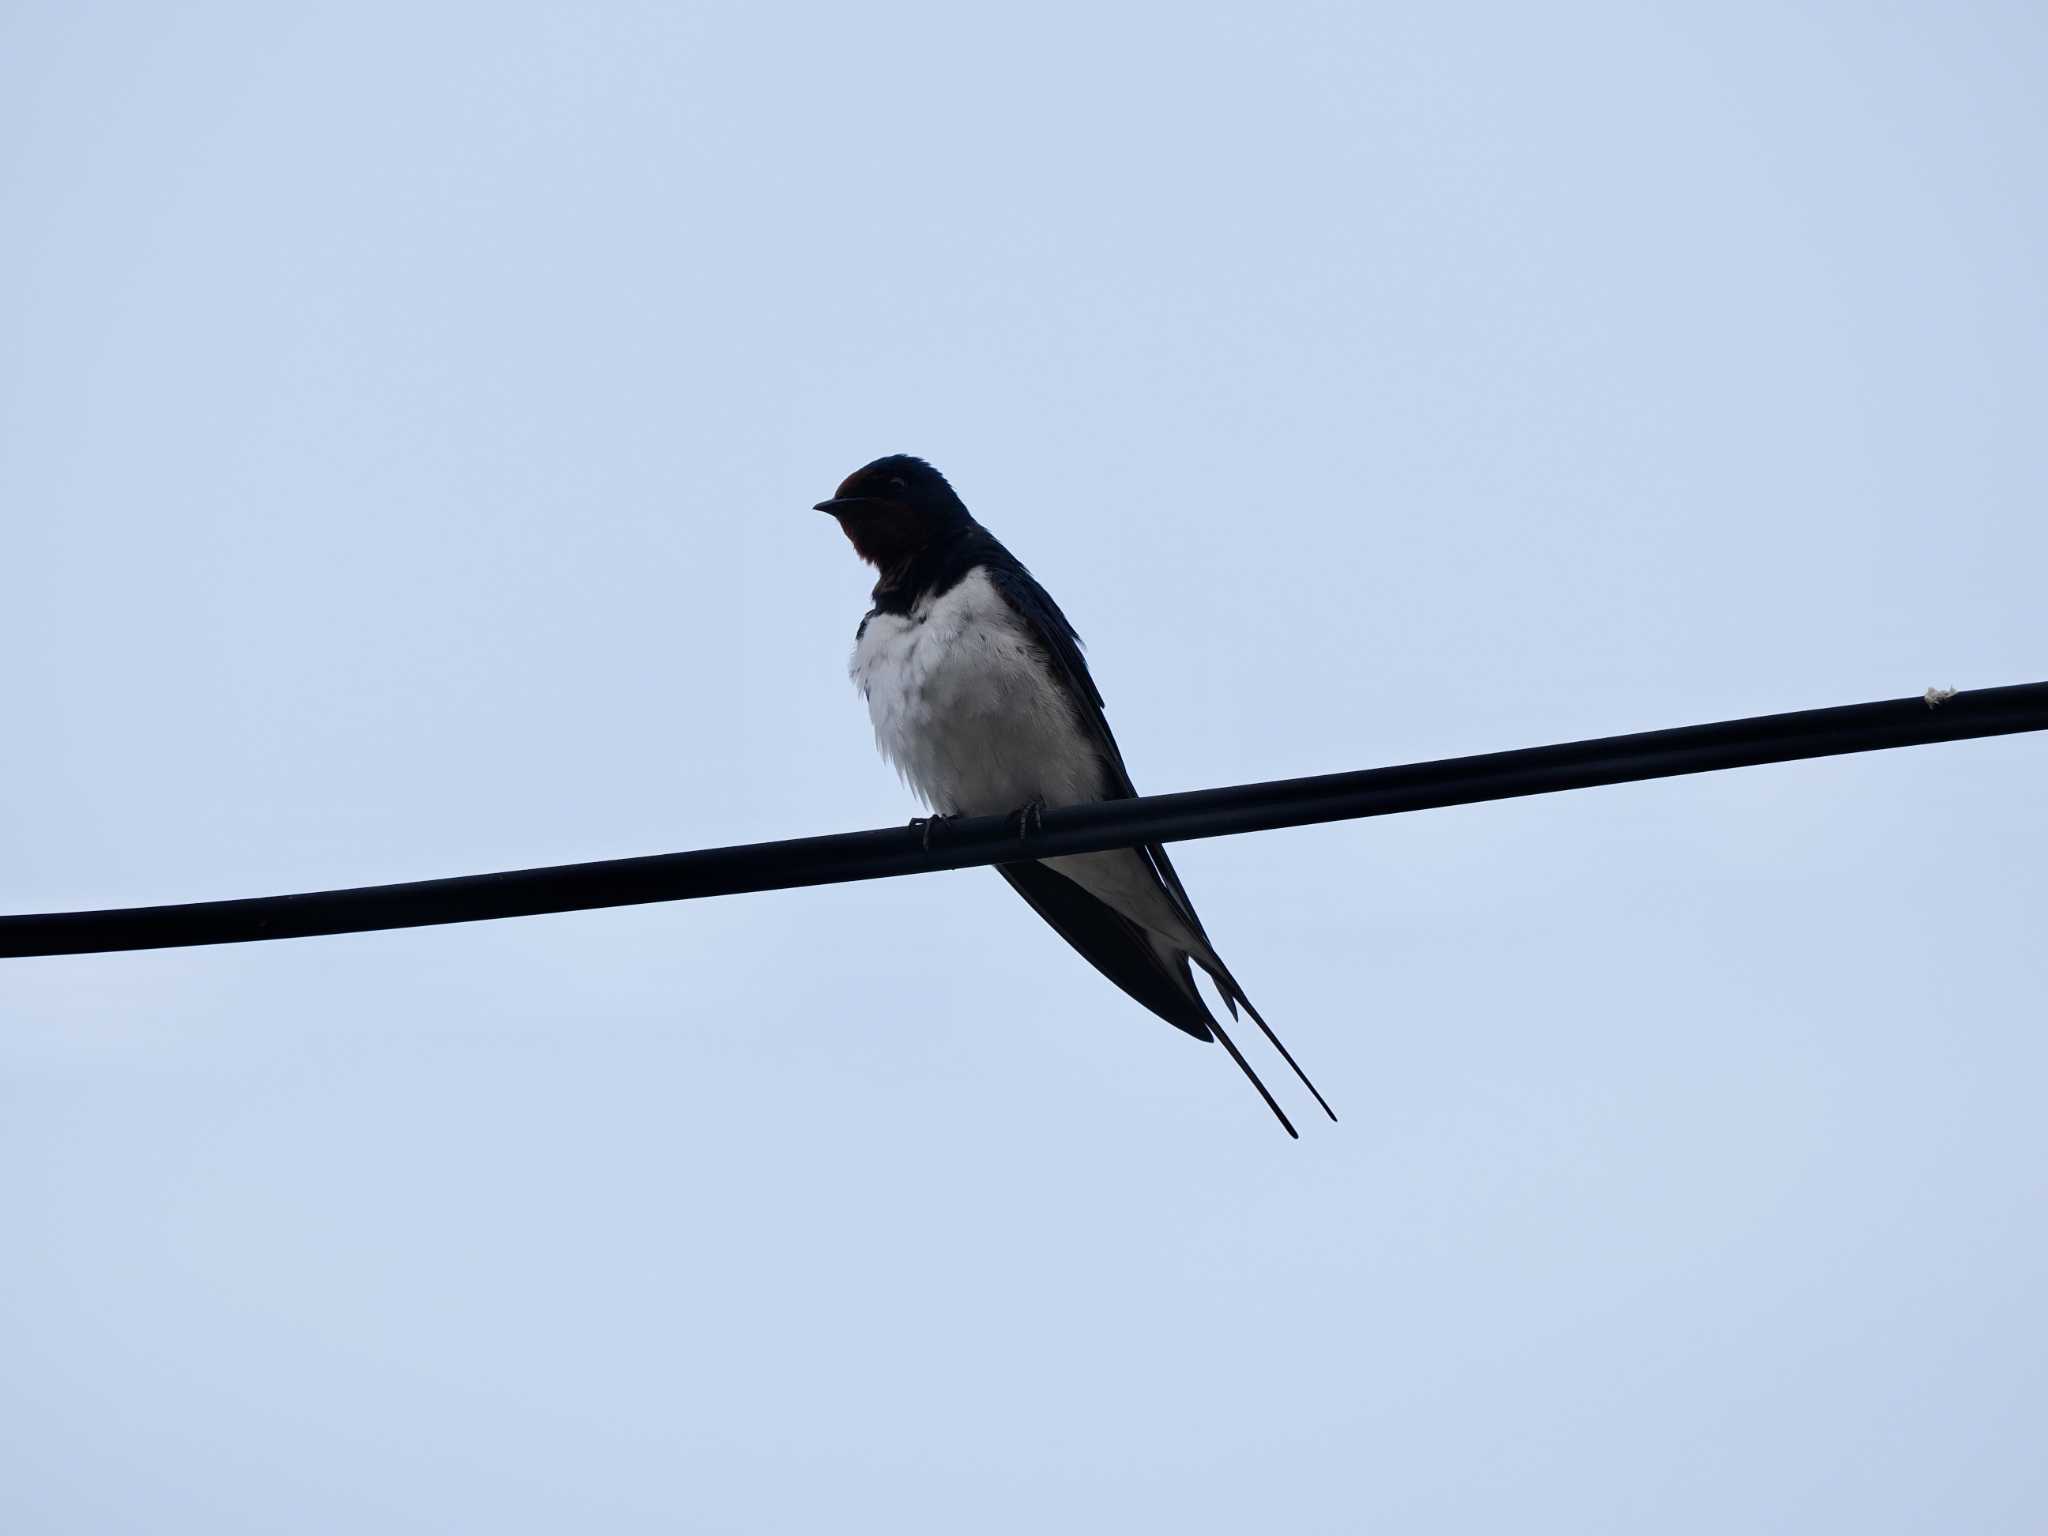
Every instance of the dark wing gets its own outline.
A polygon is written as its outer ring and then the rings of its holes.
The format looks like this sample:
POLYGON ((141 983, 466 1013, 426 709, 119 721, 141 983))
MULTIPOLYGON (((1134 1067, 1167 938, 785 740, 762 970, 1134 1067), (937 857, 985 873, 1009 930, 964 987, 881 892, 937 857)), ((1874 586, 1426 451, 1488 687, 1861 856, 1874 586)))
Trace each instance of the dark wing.
POLYGON ((1145 931, 1064 876, 1036 861, 998 864, 998 872, 1071 947, 1132 998, 1170 1024, 1205 1043, 1212 1038, 1212 1020, 1193 983, 1185 959, 1180 959, 1177 977, 1145 931))
MULTIPOLYGON (((1104 701, 1088 669, 1077 632, 1050 595, 1002 545, 988 535, 980 560, 992 585, 1031 630, 1053 664, 1065 675, 1082 724, 1094 739, 1110 780, 1109 798, 1134 798, 1137 793, 1104 714, 1104 701)), ((1150 936, 1075 885, 1082 907, 1074 907, 1062 891, 1055 900, 1067 903, 1064 922, 1005 865, 1003 874, 1074 948, 1133 997, 1175 1026, 1196 1032, 1125 978, 1133 975, 1150 989, 1173 979, 1150 936), (1087 907, 1099 914, 1080 921, 1087 907), (1111 923, 1121 924, 1129 934, 1118 934, 1111 923), (1149 979, 1137 974, 1149 967, 1149 979)), ((1216 983, 1234 1020, 1240 1003, 1333 1122, 1335 1113, 1221 961, 1162 845, 1146 843, 1139 851, 1209 952, 1197 958, 1216 983)), ((1219 1024, 1201 1004, 1184 956, 1178 958, 1181 987, 1172 990, 1190 1001, 1292 1135, 1294 1129, 1219 1024)), ((1073 885, 1060 875, 1044 871, 1057 885, 1073 885)))
MULTIPOLYGON (((1002 560, 990 560, 985 567, 991 583, 1032 630, 1056 667, 1064 673, 1086 730, 1092 735, 1109 775, 1111 790, 1107 798, 1134 798, 1137 794, 1104 712, 1104 702, 1084 659, 1079 636, 1053 599, 1019 562, 1002 550, 1002 560)), ((1208 938, 1187 894, 1162 845, 1152 844, 1142 847, 1157 876, 1197 933, 1208 938)), ((1226 998, 1235 1014, 1236 1000, 1229 997, 1226 987, 1226 998)))
POLYGON ((1063 673, 1080 708, 1083 724, 1096 739, 1115 786, 1112 798, 1134 797, 1136 793, 1103 712, 1103 700, 1084 659, 1078 634, 1054 600, 1015 558, 997 544, 982 565, 990 583, 1031 630, 1057 670, 1063 673))

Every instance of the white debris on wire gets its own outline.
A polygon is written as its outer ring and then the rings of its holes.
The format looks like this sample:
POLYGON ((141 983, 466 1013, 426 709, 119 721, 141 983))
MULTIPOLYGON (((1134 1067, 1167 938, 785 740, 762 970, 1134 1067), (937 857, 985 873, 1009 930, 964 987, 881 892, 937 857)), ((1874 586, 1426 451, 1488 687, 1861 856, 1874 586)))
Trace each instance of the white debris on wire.
POLYGON ((1953 698, 1957 692, 1956 688, 1928 687, 1923 694, 1924 702, 1929 709, 1933 709, 1953 698))

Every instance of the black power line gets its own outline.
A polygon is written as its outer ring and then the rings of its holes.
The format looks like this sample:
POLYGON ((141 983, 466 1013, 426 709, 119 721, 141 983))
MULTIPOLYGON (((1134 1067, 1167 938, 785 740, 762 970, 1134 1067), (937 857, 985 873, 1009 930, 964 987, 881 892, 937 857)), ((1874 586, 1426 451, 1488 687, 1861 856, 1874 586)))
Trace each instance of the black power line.
POLYGON ((1800 759, 2048 729, 2048 682, 1804 711, 1430 762, 1048 810, 1028 841, 1020 843, 1011 817, 962 818, 925 839, 902 827, 697 851, 322 892, 152 907, 0 917, 0 958, 102 952, 287 938, 430 925, 827 884, 1359 818, 1800 759))

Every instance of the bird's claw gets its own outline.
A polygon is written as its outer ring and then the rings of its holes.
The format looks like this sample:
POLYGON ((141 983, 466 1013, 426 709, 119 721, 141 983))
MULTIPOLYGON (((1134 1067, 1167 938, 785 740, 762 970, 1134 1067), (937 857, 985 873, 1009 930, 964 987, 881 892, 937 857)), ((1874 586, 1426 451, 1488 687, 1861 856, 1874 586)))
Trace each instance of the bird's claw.
POLYGON ((909 826, 919 831, 921 850, 929 854, 931 849, 933 832, 935 827, 943 832, 956 818, 950 815, 937 814, 929 817, 915 817, 910 820, 909 826))
POLYGON ((1023 842, 1042 830, 1042 813, 1046 807, 1043 799, 1035 797, 1012 813, 1011 820, 1018 839, 1023 842))

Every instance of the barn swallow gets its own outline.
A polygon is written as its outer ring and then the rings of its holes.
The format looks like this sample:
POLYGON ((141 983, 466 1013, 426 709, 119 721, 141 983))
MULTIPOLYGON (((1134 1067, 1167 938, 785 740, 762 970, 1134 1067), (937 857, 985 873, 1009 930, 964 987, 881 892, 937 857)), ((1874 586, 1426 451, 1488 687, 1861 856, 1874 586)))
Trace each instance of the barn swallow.
MULTIPOLYGON (((896 454, 853 472, 818 509, 835 517, 859 557, 879 571, 872 607, 857 628, 850 673, 868 704, 878 746, 940 822, 955 816, 1011 814, 1025 837, 1040 810, 1136 796, 1072 624, 1030 572, 973 517, 943 475, 921 459, 896 454)), ((1191 962, 1210 975, 1234 1020, 1243 1006, 1330 1118, 1337 1118, 1218 957, 1162 845, 1001 864, 997 870, 1061 937, 1134 1000, 1196 1040, 1219 1040, 1291 1137, 1297 1131, 1195 988, 1191 962)))

